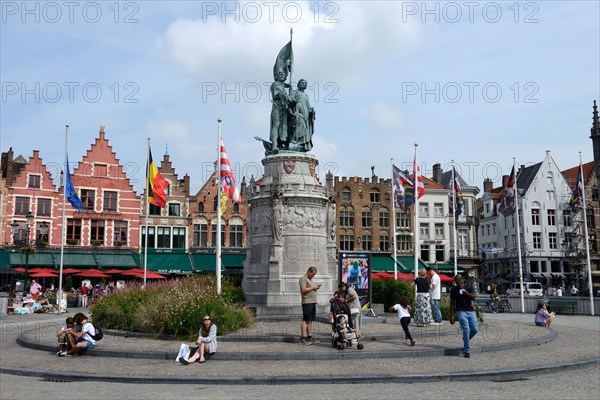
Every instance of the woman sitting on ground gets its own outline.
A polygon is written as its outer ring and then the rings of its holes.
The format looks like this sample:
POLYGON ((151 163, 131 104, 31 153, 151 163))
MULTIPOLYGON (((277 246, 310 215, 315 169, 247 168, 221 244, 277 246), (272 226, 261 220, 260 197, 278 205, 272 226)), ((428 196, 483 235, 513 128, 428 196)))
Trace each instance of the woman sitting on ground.
POLYGON ((89 318, 82 313, 76 313, 73 318, 76 325, 74 328, 69 328, 65 331, 75 340, 75 346, 64 355, 72 355, 76 353, 82 355, 88 350, 92 349, 97 342, 91 337, 97 335, 94 326, 89 322, 89 318))
POLYGON ((535 314, 534 321, 537 326, 541 326, 545 327, 550 328, 552 322, 555 315, 555 312, 548 312, 547 307, 547 302, 539 302, 538 306, 535 314))
POLYGON ((186 365, 194 363, 197 359, 199 363, 205 363, 205 354, 214 354, 217 350, 217 327, 212 322, 210 316, 206 315, 203 319, 203 325, 199 331, 199 335, 196 343, 199 347, 192 351, 196 351, 187 359, 180 359, 180 363, 186 365))

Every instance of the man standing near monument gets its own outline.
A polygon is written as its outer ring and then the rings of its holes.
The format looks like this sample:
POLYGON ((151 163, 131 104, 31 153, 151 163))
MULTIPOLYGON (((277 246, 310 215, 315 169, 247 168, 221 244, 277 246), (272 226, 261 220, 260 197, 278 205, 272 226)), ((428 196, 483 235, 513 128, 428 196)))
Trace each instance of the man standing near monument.
POLYGON ((436 268, 427 267, 427 271, 431 281, 430 290, 430 297, 433 302, 433 311, 434 323, 432 324, 438 325, 442 325, 442 316, 441 311, 439 306, 439 302, 441 298, 441 281, 436 269, 436 268))
POLYGON ((303 316, 301 326, 301 343, 304 345, 311 345, 320 342, 312 337, 312 325, 316 317, 317 290, 322 286, 319 284, 312 283, 312 278, 316 275, 317 271, 316 267, 310 266, 307 271, 299 280, 302 303, 303 316))

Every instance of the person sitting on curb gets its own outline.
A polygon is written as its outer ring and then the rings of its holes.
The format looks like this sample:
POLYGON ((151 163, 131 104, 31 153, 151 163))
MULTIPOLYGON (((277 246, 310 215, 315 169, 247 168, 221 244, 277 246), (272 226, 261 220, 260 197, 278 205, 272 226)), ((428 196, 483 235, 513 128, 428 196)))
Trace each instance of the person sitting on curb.
POLYGON ((209 315, 205 315, 203 319, 203 324, 200 330, 196 344, 200 347, 193 349, 189 358, 185 359, 181 358, 179 361, 181 364, 186 365, 193 363, 198 360, 199 363, 203 363, 206 361, 205 354, 214 354, 217 350, 217 326, 213 324, 209 315))
POLYGON ((95 346, 96 342, 92 337, 96 335, 94 326, 89 322, 89 318, 82 313, 77 313, 73 318, 75 323, 77 326, 66 330, 67 334, 74 338, 76 345, 63 356, 71 356, 75 354, 82 355, 95 346))
POLYGON ((68 329, 73 329, 75 325, 73 316, 66 318, 66 325, 61 328, 57 333, 57 335, 59 346, 59 351, 57 352, 57 356, 66 356, 69 350, 70 350, 75 346, 75 342, 72 336, 67 333, 68 329))
POLYGON ((535 325, 550 328, 552 322, 555 315, 555 312, 548 312, 547 307, 547 302, 543 301, 538 304, 534 319, 535 325))

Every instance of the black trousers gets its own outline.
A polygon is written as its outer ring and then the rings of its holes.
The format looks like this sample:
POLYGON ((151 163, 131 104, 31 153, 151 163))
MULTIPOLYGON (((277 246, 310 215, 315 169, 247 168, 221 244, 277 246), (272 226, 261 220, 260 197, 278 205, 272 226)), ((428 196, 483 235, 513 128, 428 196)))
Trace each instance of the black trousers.
POLYGON ((400 323, 405 334, 405 338, 412 341, 413 339, 409 331, 408 327, 411 321, 411 318, 409 317, 403 317, 402 319, 401 317, 400 323))

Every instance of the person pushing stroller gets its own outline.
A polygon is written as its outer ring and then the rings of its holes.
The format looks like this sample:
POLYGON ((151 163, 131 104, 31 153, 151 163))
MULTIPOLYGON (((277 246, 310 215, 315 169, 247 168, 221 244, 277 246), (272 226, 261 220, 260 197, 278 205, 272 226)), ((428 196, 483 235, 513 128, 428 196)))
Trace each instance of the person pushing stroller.
POLYGON ((336 347, 341 350, 346 346, 350 346, 354 343, 356 343, 359 350, 363 348, 363 346, 358 340, 360 337, 360 332, 355 327, 351 318, 350 319, 351 313, 349 307, 344 301, 343 296, 339 291, 336 291, 330 301, 330 307, 329 320, 332 325, 332 347, 336 347))

